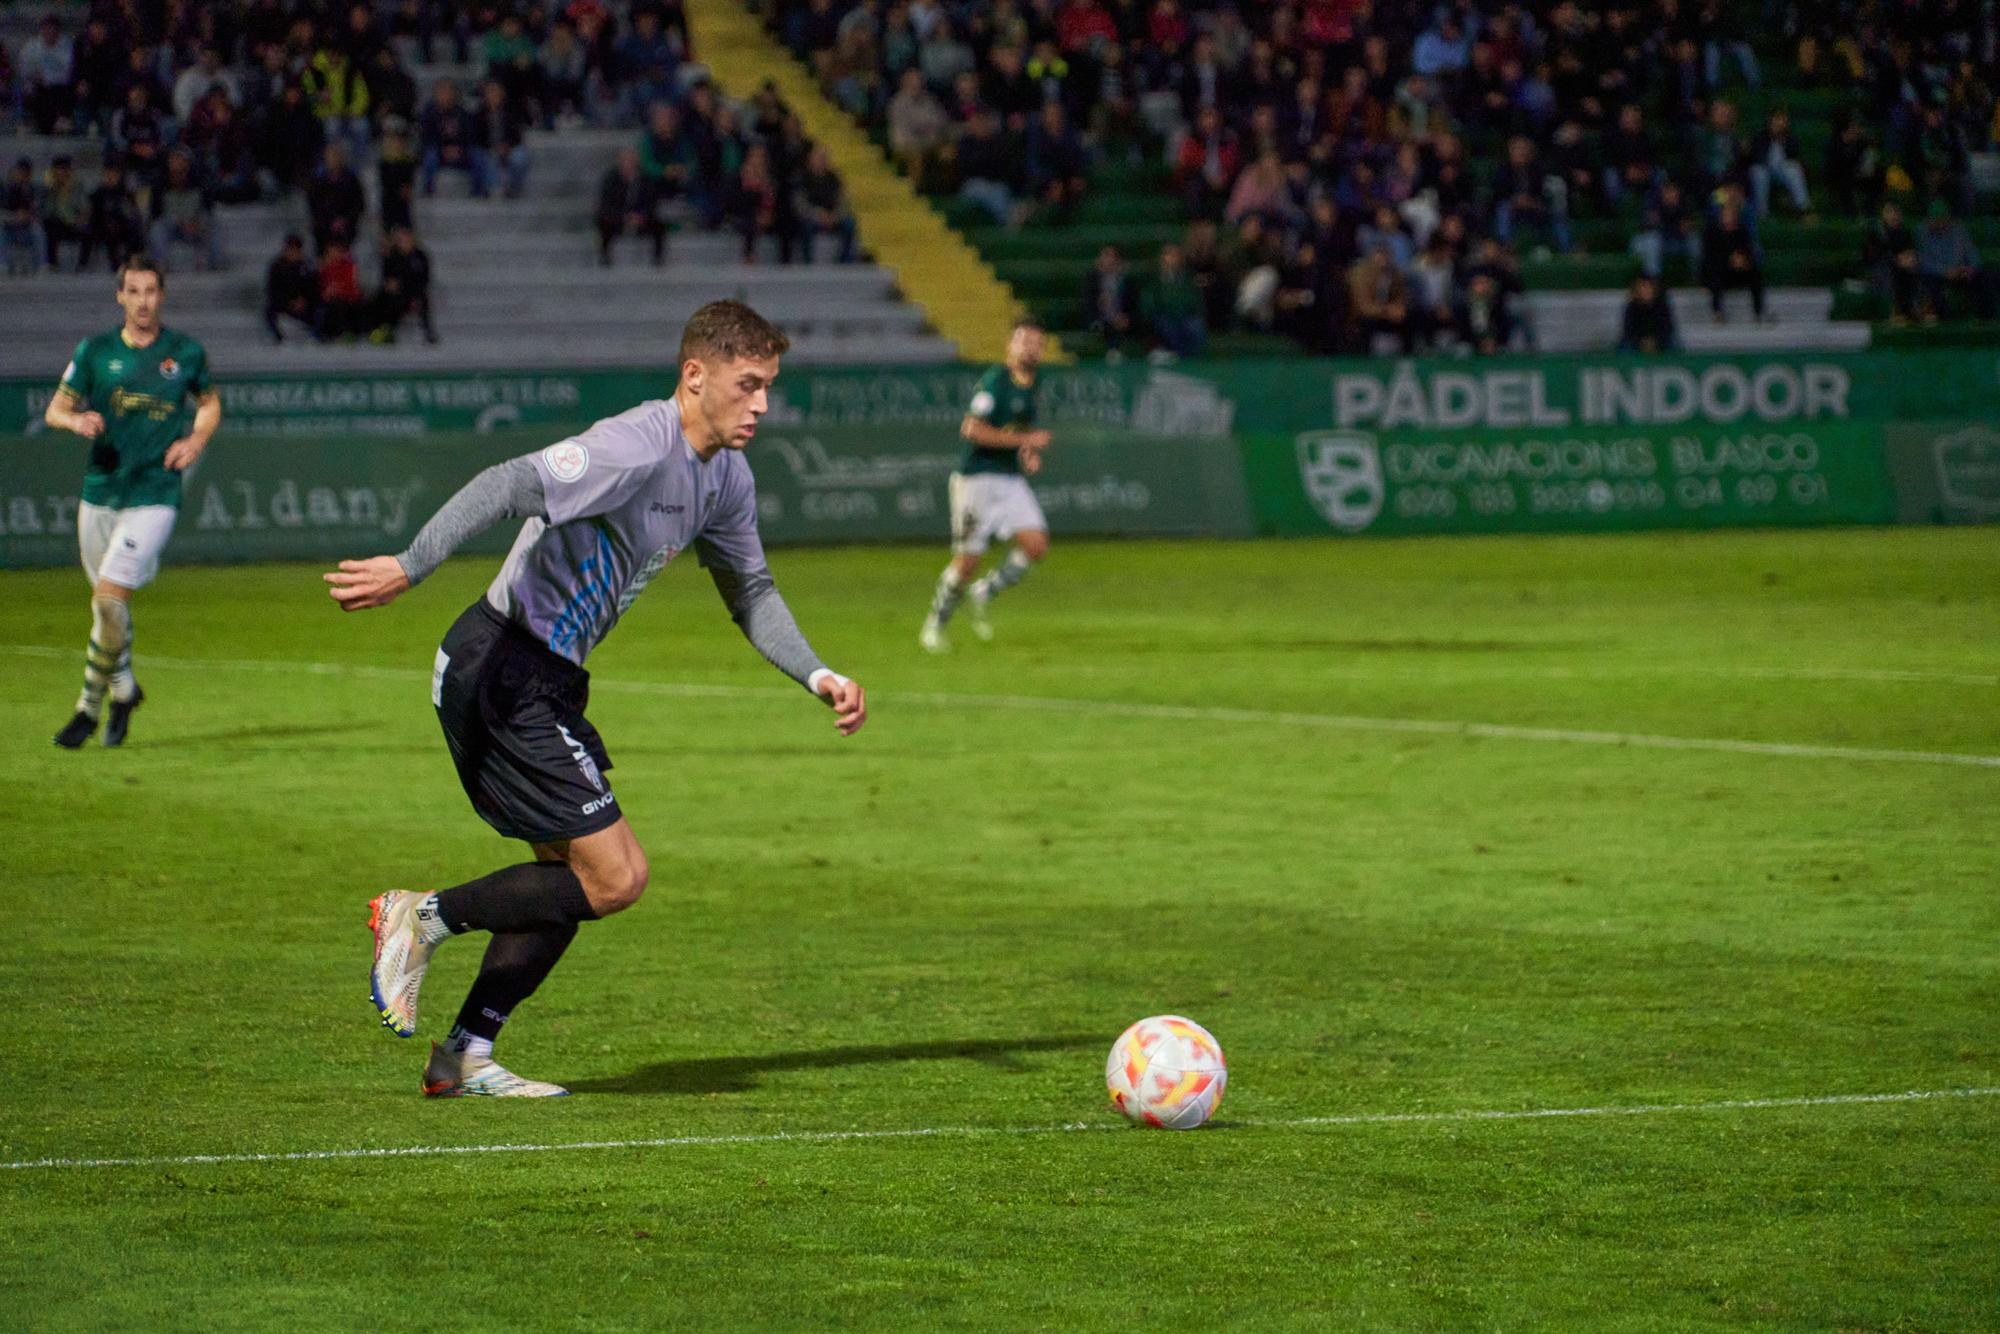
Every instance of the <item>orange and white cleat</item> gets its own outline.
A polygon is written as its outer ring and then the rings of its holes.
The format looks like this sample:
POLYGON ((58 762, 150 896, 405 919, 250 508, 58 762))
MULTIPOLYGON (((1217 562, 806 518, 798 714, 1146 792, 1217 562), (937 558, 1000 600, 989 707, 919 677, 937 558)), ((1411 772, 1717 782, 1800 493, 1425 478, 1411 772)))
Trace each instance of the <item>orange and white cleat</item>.
POLYGON ((489 1059, 474 1058, 433 1042, 430 1059, 423 1075, 422 1090, 425 1096, 438 1098, 479 1096, 496 1097, 569 1097, 569 1090, 556 1084, 531 1080, 516 1075, 489 1059))
POLYGON ((370 901, 369 927, 375 939, 370 994, 384 1027, 403 1039, 415 1036, 419 990, 436 944, 422 941, 416 912, 426 896, 408 891, 389 891, 370 901))

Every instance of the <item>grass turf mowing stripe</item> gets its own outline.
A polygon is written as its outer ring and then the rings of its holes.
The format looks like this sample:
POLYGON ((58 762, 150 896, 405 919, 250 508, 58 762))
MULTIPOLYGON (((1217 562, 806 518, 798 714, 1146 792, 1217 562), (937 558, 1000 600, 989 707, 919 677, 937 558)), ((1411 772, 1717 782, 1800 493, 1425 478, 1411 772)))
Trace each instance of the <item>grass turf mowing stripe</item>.
MULTIPOLYGON (((100 1158, 48 1158, 0 1163, 0 1171, 131 1167, 161 1167, 427 1157, 513 1153, 547 1153, 634 1149, 1037 1135, 1120 1130, 1127 1127, 1107 1121, 1021 1127, 937 1127, 879 1130, 819 1131, 541 1143, 410 1146, 272 1152, 100 1158)), ((2000 1096, 2000 1086, 1894 1092, 1736 1099, 1701 1102, 1618 1105, 1566 1108, 1497 1109, 1402 1113, 1362 1113, 1300 1118, 1222 1122, 1216 1128, 1292 1129, 1321 1127, 1496 1122, 1894 1104, 2000 1096)))
MULTIPOLYGON (((950 708, 981 708, 1163 720, 1244 723, 1349 731, 1527 741, 1656 750, 1697 751, 1796 758, 2000 768, 2000 755, 1842 746, 1524 726, 1468 721, 1377 717, 1029 696, 912 692, 877 696, 877 700, 950 708)), ((279 660, 181 659, 148 656, 147 666, 199 670, 264 671, 406 681, 423 681, 428 675, 419 669, 279 660)), ((732 698, 792 698, 795 692, 788 688, 626 681, 592 678, 595 689, 673 697, 732 698)), ((46 646, 8 645, 0 651, 36 658, 66 656, 68 651, 46 646)))

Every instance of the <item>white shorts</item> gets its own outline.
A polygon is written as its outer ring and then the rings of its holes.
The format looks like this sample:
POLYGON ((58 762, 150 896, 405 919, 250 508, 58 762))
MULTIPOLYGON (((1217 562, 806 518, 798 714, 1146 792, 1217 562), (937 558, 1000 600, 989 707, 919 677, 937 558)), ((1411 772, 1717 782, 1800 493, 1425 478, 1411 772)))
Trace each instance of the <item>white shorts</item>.
POLYGON ((176 506, 152 505, 115 509, 84 502, 79 506, 78 529, 81 560, 86 577, 94 584, 103 579, 130 590, 142 587, 155 578, 178 513, 176 506))
POLYGON ((1022 531, 1047 531, 1046 518, 1025 476, 997 473, 953 474, 949 482, 953 552, 962 555, 981 555, 993 540, 1005 541, 1022 531))

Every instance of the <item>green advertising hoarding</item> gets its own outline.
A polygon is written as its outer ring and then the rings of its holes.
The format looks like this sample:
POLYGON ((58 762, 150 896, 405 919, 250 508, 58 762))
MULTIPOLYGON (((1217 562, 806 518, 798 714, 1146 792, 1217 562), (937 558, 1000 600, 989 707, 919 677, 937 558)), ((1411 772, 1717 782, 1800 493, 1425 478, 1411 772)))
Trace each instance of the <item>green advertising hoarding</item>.
MULTIPOLYGON (((1977 354, 1879 354, 1711 358, 1587 358, 1326 364, 1272 376, 1266 368, 1217 368, 1218 387, 1238 404, 1237 428, 1259 530, 1274 534, 1578 531, 1755 524, 1873 523, 1918 517, 1897 499, 1908 483, 1891 464, 1897 423, 1917 416, 1968 429, 2000 400, 1995 359, 1977 354)), ((1975 443, 1960 439, 1952 447, 1960 493, 1985 494, 1975 443)))
MULTIPOLYGON (((613 373, 567 377, 543 404, 521 406, 528 423, 493 415, 469 419, 470 402, 519 377, 411 380, 398 391, 346 388, 293 394, 297 382, 273 382, 255 391, 267 400, 288 396, 300 410, 287 428, 253 434, 225 412, 225 428, 188 482, 169 560, 323 559, 401 549, 422 522, 470 476, 491 463, 544 445, 670 387, 642 375, 613 373), (377 405, 420 396, 438 399, 437 383, 477 383, 488 389, 452 391, 468 401, 443 412, 444 427, 376 414, 377 405), (587 409, 557 416, 559 398, 587 409)), ((978 373, 972 367, 787 372, 751 447, 764 535, 771 544, 896 539, 947 541, 947 479, 961 457, 957 431, 978 373)), ((1228 437, 1228 411, 1211 384, 1167 371, 1053 368, 1043 376, 1040 411, 1062 441, 1032 484, 1057 531, 1093 535, 1248 535, 1251 527, 1239 455, 1228 437)), ((66 433, 41 430, 14 435, 0 483, 0 568, 65 564, 75 560, 75 511, 86 446, 66 433)), ((494 531, 468 550, 503 550, 512 532, 494 531)), ((7 400, 21 406, 31 400, 11 386, 7 400)))

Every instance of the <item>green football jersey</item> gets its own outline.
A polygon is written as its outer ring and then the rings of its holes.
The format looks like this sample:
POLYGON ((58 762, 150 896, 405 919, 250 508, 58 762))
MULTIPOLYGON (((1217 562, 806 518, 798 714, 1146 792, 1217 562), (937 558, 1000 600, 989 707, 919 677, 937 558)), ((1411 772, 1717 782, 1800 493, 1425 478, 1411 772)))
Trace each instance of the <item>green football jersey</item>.
POLYGON ((83 339, 60 384, 75 397, 77 410, 94 410, 104 418, 105 429, 91 444, 81 495, 82 501, 110 508, 180 504, 182 475, 164 467, 163 460, 170 445, 189 431, 196 401, 212 389, 205 349, 194 339, 163 326, 151 344, 139 349, 125 342, 121 328, 83 339))
MULTIPOLYGON (((1013 433, 1024 433, 1035 429, 1036 409, 1035 385, 1032 379, 1026 387, 1016 383, 1005 365, 990 367, 980 378, 967 411, 969 416, 996 428, 1013 433)), ((969 444, 960 469, 963 474, 994 473, 1021 475, 1022 468, 1019 450, 1004 448, 988 448, 969 444)))

